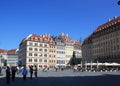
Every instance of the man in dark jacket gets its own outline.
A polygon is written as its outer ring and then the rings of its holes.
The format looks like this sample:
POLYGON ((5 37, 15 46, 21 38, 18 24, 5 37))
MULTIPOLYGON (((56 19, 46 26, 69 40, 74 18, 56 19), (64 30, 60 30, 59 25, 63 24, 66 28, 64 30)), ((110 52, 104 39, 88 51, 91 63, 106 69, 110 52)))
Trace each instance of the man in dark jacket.
POLYGON ((37 72, 38 70, 36 64, 34 67, 34 74, 37 79, 37 72))
POLYGON ((30 68, 30 79, 32 79, 33 71, 33 66, 28 67, 30 68))
POLYGON ((12 76, 12 81, 14 81, 17 69, 14 65, 12 68, 11 66, 12 76))
POLYGON ((10 82, 10 78, 11 72, 9 66, 7 66, 6 71, 6 83, 9 84, 10 82))

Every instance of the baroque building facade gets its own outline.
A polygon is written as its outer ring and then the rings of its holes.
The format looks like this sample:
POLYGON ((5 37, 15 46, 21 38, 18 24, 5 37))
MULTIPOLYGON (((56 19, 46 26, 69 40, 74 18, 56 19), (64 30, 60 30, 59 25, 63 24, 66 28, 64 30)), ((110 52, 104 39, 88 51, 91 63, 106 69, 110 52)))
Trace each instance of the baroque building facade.
MULTIPOLYGON (((66 67, 69 62, 69 61, 72 56, 74 49, 74 44, 75 44, 77 40, 71 40, 69 36, 68 38, 68 35, 61 34, 61 35, 54 37, 48 34, 43 35, 39 35, 31 34, 30 35, 22 40, 19 46, 19 64, 22 65, 26 65, 27 67, 31 65, 38 65, 36 66, 40 69, 41 68, 47 67, 51 68, 58 67, 66 67)), ((79 43, 80 45, 78 46, 81 46, 80 41, 79 43)))
POLYGON ((97 62, 119 62, 120 64, 120 17, 114 17, 113 21, 112 19, 111 21, 110 18, 108 22, 97 27, 93 33, 83 41, 82 48, 83 56, 83 60, 88 62, 92 61, 95 62, 99 61, 97 62))

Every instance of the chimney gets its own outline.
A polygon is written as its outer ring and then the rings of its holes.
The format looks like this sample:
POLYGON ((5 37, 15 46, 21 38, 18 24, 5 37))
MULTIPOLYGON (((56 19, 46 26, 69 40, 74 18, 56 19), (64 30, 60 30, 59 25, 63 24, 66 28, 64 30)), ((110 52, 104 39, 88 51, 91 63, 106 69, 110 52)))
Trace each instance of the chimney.
POLYGON ((46 36, 47 36, 47 33, 43 34, 46 36))
POLYGON ((109 18, 108 21, 109 22, 112 20, 109 18))
POLYGON ((45 37, 45 35, 42 35, 42 37, 45 37))
POLYGON ((118 16, 114 16, 114 19, 118 18, 116 17, 118 16))
POLYGON ((68 37, 68 34, 65 35, 68 37))
POLYGON ((62 33, 62 37, 64 34, 65 33, 62 33))
POLYGON ((47 35, 50 36, 50 34, 47 35))

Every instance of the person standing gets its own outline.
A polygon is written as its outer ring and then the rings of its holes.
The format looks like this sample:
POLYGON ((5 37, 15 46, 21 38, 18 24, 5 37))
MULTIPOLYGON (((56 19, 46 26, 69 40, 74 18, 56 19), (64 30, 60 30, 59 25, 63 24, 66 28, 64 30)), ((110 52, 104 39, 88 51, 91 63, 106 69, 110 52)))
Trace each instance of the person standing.
POLYGON ((37 72, 38 70, 36 64, 34 67, 34 74, 37 79, 37 72))
POLYGON ((16 73, 17 70, 15 66, 13 66, 12 68, 11 66, 12 76, 12 81, 14 81, 16 73))
POLYGON ((26 67, 25 65, 22 71, 23 79, 25 82, 26 78, 28 71, 26 68, 26 67))
POLYGON ((32 79, 33 71, 33 66, 28 67, 30 68, 30 79, 32 79))
POLYGON ((7 66, 6 71, 6 83, 9 84, 10 82, 10 77, 11 73, 10 68, 11 67, 7 66))

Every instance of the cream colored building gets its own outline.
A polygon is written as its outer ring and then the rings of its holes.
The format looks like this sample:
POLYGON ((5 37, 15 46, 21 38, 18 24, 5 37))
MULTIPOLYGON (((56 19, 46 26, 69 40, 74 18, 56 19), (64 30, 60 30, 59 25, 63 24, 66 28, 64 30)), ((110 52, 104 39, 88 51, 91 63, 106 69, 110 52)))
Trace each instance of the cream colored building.
POLYGON ((30 35, 22 40, 19 46, 19 64, 24 65, 26 65, 28 67, 32 65, 38 65, 36 66, 40 69, 46 67, 52 68, 55 67, 66 67, 66 66, 71 58, 73 54, 74 48, 74 44, 71 40, 69 36, 68 38, 68 35, 65 35, 63 34, 57 37, 54 37, 47 34, 41 36, 33 34, 30 34, 30 35))
POLYGON ((104 24, 101 25, 97 27, 93 33, 92 33, 90 37, 86 38, 83 43, 82 49, 83 51, 82 50, 83 54, 83 58, 87 60, 87 59, 91 59, 95 62, 99 61, 100 62, 119 62, 120 64, 120 17, 114 17, 114 19, 112 20, 110 20, 104 24), (87 53, 90 52, 91 52, 91 54, 87 53))
POLYGON ((78 64, 82 63, 81 62, 82 56, 81 48, 81 44, 80 41, 76 40, 72 40, 68 35, 67 33, 66 36, 63 32, 59 37, 60 38, 64 41, 65 45, 65 53, 66 57, 65 60, 66 58, 65 63, 67 66, 70 62, 70 60, 71 60, 73 56, 73 52, 75 52, 75 55, 76 59, 77 59, 75 63, 78 64))
POLYGON ((65 61, 66 58, 65 53, 65 43, 62 41, 63 40, 57 37, 55 38, 56 50, 56 67, 62 68, 66 66, 65 61))
POLYGON ((66 59, 65 64, 68 65, 71 58, 72 58, 73 54, 73 52, 74 48, 73 43, 66 43, 65 50, 66 54, 65 52, 66 55, 66 59))
POLYGON ((41 36, 37 36, 37 35, 32 34, 27 37, 28 38, 23 39, 23 40, 20 45, 19 54, 19 61, 21 61, 22 65, 26 65, 27 67, 33 65, 37 65, 37 66, 39 69, 42 68, 50 66, 48 65, 49 59, 48 61, 49 53, 49 46, 48 39, 51 37, 46 35, 41 36))
POLYGON ((93 59, 92 47, 93 49, 92 40, 92 36, 91 35, 87 37, 84 41, 82 45, 82 57, 83 63, 89 63, 94 60, 93 59))
POLYGON ((93 36, 93 41, 92 39, 93 43, 93 48, 94 46, 93 51, 93 57, 94 59, 99 61, 102 62, 119 62, 120 58, 120 17, 114 17, 114 19, 112 20, 110 20, 106 23, 100 26, 94 31, 93 36))
POLYGON ((56 49, 55 42, 53 41, 49 43, 49 59, 48 57, 49 63, 48 61, 49 68, 54 68, 56 65, 56 49))

